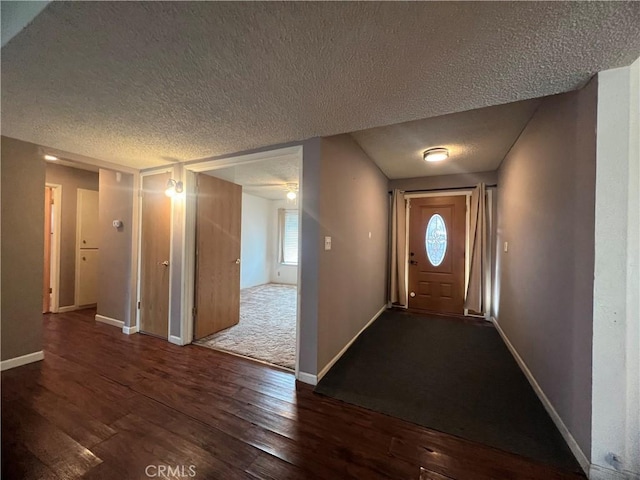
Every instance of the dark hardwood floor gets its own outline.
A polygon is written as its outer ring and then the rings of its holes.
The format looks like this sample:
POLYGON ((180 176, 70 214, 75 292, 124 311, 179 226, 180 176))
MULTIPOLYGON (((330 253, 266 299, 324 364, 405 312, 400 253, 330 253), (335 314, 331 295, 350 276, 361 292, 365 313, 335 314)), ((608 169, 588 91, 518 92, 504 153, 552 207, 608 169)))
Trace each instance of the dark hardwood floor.
POLYGON ((258 363, 197 346, 178 347, 156 338, 142 335, 124 336, 118 328, 93 322, 93 309, 44 317, 45 361, 2 372, 2 479, 103 479, 180 478, 215 479, 420 479, 424 480, 547 479, 585 478, 573 473, 565 472, 516 456, 314 394, 311 387, 295 382, 293 375, 258 363))

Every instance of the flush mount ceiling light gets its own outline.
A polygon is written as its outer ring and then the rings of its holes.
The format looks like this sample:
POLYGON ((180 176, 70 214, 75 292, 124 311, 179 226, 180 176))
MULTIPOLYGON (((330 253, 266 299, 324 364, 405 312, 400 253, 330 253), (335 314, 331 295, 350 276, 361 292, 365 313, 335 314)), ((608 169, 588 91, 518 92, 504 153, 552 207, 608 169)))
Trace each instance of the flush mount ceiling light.
POLYGON ((169 197, 173 197, 177 194, 182 194, 184 190, 183 183, 182 181, 177 181, 173 179, 170 179, 167 183, 167 189, 165 190, 165 194, 169 197))
POLYGON ((45 154, 47 155, 44 155, 44 159, 48 161, 57 161, 58 159, 58 157, 49 154, 45 154))
POLYGON ((447 159, 449 155, 449 151, 445 148, 432 148, 424 151, 423 156, 424 160, 428 162, 438 162, 447 159))
POLYGON ((298 185, 293 183, 288 183, 286 186, 287 190, 287 194, 286 195, 289 200, 295 200, 297 196, 298 185))

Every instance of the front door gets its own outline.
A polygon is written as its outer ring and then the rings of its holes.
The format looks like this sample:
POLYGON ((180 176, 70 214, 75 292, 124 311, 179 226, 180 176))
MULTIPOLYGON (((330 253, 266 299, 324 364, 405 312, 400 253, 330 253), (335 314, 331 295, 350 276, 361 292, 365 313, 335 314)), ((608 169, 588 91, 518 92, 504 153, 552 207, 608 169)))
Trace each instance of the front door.
POLYGON ((242 186, 204 174, 197 174, 196 251, 196 273, 195 318, 194 339, 199 339, 235 325, 239 322, 240 308, 240 261, 242 186))
POLYGON ((465 236, 466 230, 466 196, 458 196, 415 198, 410 200, 409 249, 409 308, 436 313, 464 315, 465 236))
POLYGON ((140 307, 140 331, 164 338, 168 338, 168 315, 170 266, 170 241, 171 199, 164 194, 171 176, 169 172, 165 173, 144 176, 142 180, 141 237, 141 252, 140 307))

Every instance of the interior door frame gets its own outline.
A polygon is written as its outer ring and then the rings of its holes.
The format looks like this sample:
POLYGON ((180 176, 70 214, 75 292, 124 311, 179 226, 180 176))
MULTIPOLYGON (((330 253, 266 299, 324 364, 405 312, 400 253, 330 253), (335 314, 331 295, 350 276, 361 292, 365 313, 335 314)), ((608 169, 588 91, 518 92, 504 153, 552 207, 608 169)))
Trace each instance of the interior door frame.
MULTIPOLYGON (((299 179, 302 179, 303 159, 303 149, 302 144, 271 150, 193 162, 184 165, 184 188, 186 193, 182 244, 183 248, 182 294, 181 335, 182 346, 193 342, 194 321, 193 312, 195 296, 196 248, 196 174, 238 165, 261 162, 285 156, 294 156, 299 163, 299 179)), ((298 265, 296 319, 296 340, 295 375, 298 379, 299 371, 300 327, 300 299, 302 264, 299 260, 298 265)), ((302 206, 303 191, 301 181, 299 181, 297 198, 299 212, 302 206)), ((298 231, 299 239, 299 250, 301 245, 302 215, 300 215, 298 231)))
MULTIPOLYGON (((154 169, 146 170, 139 173, 137 194, 138 200, 136 207, 137 215, 136 223, 137 227, 137 254, 136 263, 137 274, 135 304, 135 332, 140 332, 141 321, 140 316, 141 309, 138 306, 141 300, 142 254, 142 235, 143 203, 141 200, 143 193, 143 185, 144 177, 166 173, 170 174, 171 178, 175 178, 175 172, 173 167, 161 167, 154 169)), ((171 342, 171 319, 173 276, 173 259, 174 243, 173 239, 174 229, 174 209, 177 196, 171 197, 169 244, 170 242, 169 259, 169 275, 168 298, 167 339, 171 342)))
MULTIPOLYGON (((464 288, 465 296, 468 287, 470 266, 470 202, 473 189, 462 189, 445 191, 429 192, 418 192, 405 194, 406 204, 406 213, 405 262, 408 266, 409 258, 410 214, 411 210, 410 205, 411 198, 419 198, 461 196, 465 196, 466 209, 465 218, 465 259, 464 288)), ((493 188, 487 188, 488 216, 489 243, 488 254, 488 263, 493 268, 493 255, 492 248, 494 239, 493 230, 493 188)), ((484 316, 470 314, 467 308, 464 309, 464 316, 476 317, 490 319, 492 306, 492 293, 493 289, 492 280, 492 275, 490 272, 488 282, 487 292, 485 292, 485 301, 488 306, 484 316)), ((405 288, 406 294, 404 309, 408 309, 408 288, 405 288)), ((409 268, 406 268, 405 283, 408 287, 409 281, 409 268)))
POLYGON ((58 313, 59 309, 59 295, 60 273, 60 233, 62 190, 62 185, 53 183, 46 182, 45 187, 52 188, 53 200, 53 211, 55 223, 53 225, 50 247, 50 287, 51 289, 50 312, 54 313, 58 313))

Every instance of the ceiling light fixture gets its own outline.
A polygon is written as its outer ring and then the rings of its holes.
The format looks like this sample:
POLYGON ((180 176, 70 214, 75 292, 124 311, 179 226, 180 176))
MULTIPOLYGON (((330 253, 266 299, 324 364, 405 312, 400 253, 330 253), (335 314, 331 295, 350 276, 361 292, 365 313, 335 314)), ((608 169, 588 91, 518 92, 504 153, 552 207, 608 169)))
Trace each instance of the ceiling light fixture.
POLYGON ((165 190, 165 194, 169 197, 173 197, 177 194, 182 194, 184 190, 183 182, 181 181, 177 181, 173 179, 170 179, 167 183, 167 189, 165 190))
POLYGON ((424 151, 423 156, 424 160, 428 162, 438 162, 447 159, 449 155, 449 151, 445 148, 432 148, 424 151))
POLYGON ((297 196, 298 185, 294 183, 287 183, 286 187, 287 191, 286 197, 290 200, 294 200, 298 197, 297 196))
POLYGON ((44 159, 48 161, 55 161, 59 160, 58 157, 49 154, 45 154, 47 155, 44 155, 44 159))

